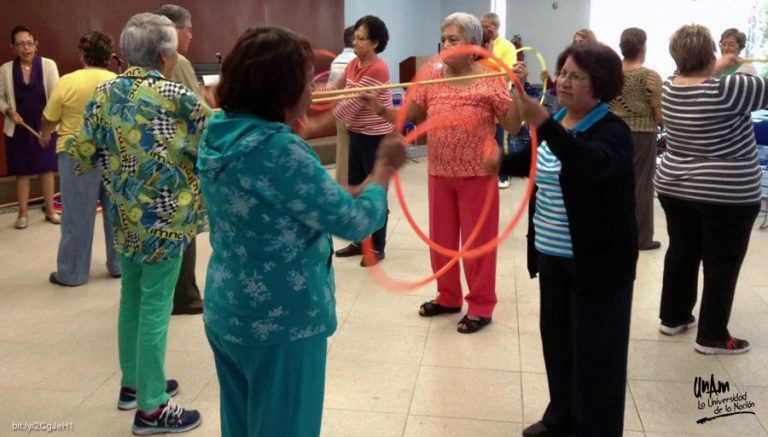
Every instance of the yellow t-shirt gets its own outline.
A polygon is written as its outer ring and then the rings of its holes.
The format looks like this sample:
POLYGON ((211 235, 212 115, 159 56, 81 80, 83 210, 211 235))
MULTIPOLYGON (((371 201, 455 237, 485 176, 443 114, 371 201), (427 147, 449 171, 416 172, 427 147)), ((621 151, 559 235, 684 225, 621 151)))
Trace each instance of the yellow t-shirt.
POLYGON ((511 68, 516 62, 516 49, 513 43, 501 36, 498 36, 495 40, 491 41, 493 46, 492 51, 495 56, 502 59, 507 66, 511 68))
POLYGON ((56 153, 63 152, 65 143, 67 137, 76 137, 80 129, 86 104, 90 101, 97 86, 101 83, 116 77, 115 73, 101 68, 87 67, 62 76, 56 84, 49 98, 42 115, 47 119, 54 122, 59 121, 58 133, 59 135, 56 146, 56 153))

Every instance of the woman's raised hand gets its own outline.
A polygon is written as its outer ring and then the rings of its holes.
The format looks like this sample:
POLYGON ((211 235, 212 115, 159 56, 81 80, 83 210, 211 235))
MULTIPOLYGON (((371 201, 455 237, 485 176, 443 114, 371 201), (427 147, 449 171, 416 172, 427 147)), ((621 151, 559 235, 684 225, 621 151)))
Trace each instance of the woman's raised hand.
POLYGON ((542 124, 549 118, 549 114, 545 108, 539 104, 539 102, 526 94, 524 90, 513 89, 513 98, 522 120, 536 127, 540 126, 542 124))

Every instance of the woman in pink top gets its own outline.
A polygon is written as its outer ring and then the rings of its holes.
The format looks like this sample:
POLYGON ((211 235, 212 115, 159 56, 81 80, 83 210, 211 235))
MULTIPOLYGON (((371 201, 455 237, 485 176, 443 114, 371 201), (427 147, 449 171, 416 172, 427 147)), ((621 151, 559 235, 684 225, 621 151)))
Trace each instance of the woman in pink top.
MULTIPOLYGON (((483 167, 484 144, 494 139, 496 119, 500 121, 506 130, 517 132, 521 123, 503 78, 493 77, 417 87, 413 92, 413 101, 408 110, 407 118, 419 122, 428 117, 450 116, 466 122, 451 123, 428 132, 428 174, 430 238, 442 246, 457 249, 474 229, 482 209, 489 182, 496 185, 496 175, 488 174, 483 167)), ((496 250, 486 255, 462 262, 469 291, 466 299, 469 309, 456 328, 461 333, 474 333, 490 323, 496 302, 496 250)), ((438 294, 435 299, 421 305, 419 315, 426 317, 461 311, 463 295, 460 278, 460 268, 457 264, 437 281, 438 294)), ((441 26, 441 42, 443 50, 450 50, 464 44, 480 45, 482 41, 482 29, 479 19, 467 13, 455 13, 445 18, 441 26)), ((472 55, 458 55, 436 64, 423 79, 456 77, 487 72, 472 55)), ((498 191, 495 191, 491 211, 484 223, 474 247, 481 245, 498 235, 499 204, 498 191)), ((362 99, 377 114, 392 122, 398 111, 383 106, 369 94, 362 99)), ((430 251, 433 272, 440 269, 452 258, 430 251)), ((522 71, 525 66, 519 65, 517 69, 522 71)))

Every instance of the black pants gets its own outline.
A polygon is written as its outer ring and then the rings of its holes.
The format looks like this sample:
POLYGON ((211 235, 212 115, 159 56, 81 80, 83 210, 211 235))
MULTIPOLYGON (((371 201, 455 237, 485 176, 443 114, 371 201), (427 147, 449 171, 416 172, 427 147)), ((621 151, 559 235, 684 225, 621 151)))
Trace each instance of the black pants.
MULTIPOLYGON (((360 185, 372 171, 374 165, 379 144, 384 135, 367 135, 349 131, 349 174, 348 181, 349 185, 360 185)), ((388 216, 388 212, 384 224, 379 230, 375 231, 372 235, 374 250, 381 252, 385 251, 388 216)))
POLYGON ((640 249, 645 249, 652 245, 654 233, 654 212, 653 205, 654 187, 653 182, 656 166, 656 134, 647 132, 633 132, 635 179, 635 192, 636 206, 635 211, 638 227, 638 244, 640 249))
POLYGON ((660 313, 661 322, 669 326, 675 326, 688 321, 697 299, 699 265, 703 263, 704 280, 697 338, 701 342, 717 342, 727 340, 730 336, 727 328, 739 273, 748 245, 752 228, 759 209, 759 204, 743 206, 729 206, 699 203, 660 195, 659 200, 666 216, 669 245, 665 258, 660 313))
MULTIPOLYGON (((500 124, 496 124, 495 137, 499 151, 501 157, 510 152, 505 146, 505 132, 503 128, 500 124)), ((499 181, 507 181, 510 177, 500 168, 498 176, 499 181)))
POLYGON ((549 388, 550 400, 542 419, 545 426, 557 433, 585 436, 620 437, 623 433, 628 347, 633 286, 598 295, 585 294, 575 283, 575 268, 573 259, 539 254, 539 274, 541 299, 540 318, 540 327, 549 388))
POLYGON ((196 283, 195 273, 196 257, 196 239, 193 237, 184 252, 178 280, 176 284, 174 295, 174 309, 188 305, 193 302, 201 299, 201 295, 198 287, 196 283))

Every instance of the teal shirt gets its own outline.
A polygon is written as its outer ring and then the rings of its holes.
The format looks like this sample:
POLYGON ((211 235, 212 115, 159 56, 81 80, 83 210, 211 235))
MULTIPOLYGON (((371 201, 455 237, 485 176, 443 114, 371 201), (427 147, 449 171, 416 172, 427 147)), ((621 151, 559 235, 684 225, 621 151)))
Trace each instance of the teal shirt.
POLYGON ((385 188, 377 184, 369 184, 360 196, 353 198, 331 178, 312 149, 285 124, 267 121, 248 115, 222 112, 213 115, 201 141, 198 162, 201 186, 209 216, 212 253, 209 263, 206 283, 204 320, 206 328, 235 345, 262 345, 289 342, 320 335, 329 337, 336 329, 334 272, 332 266, 332 234, 351 240, 360 240, 383 226, 387 208, 385 188))

